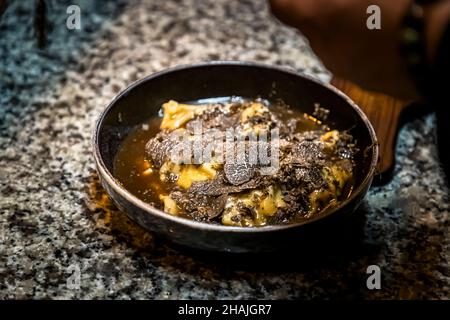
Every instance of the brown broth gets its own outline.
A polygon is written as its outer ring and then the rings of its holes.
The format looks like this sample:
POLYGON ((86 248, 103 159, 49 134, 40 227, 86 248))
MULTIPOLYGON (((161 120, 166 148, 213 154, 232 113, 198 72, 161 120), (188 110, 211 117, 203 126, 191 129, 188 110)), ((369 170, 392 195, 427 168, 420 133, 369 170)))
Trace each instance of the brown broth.
POLYGON ((145 146, 149 139, 153 137, 159 131, 160 117, 155 117, 148 120, 145 124, 138 126, 132 130, 122 143, 116 156, 114 164, 114 174, 126 189, 134 195, 145 202, 159 204, 158 194, 166 191, 165 187, 160 181, 159 174, 156 170, 149 174, 143 174, 148 167, 145 158, 145 146), (144 129, 147 124, 149 126, 144 129))

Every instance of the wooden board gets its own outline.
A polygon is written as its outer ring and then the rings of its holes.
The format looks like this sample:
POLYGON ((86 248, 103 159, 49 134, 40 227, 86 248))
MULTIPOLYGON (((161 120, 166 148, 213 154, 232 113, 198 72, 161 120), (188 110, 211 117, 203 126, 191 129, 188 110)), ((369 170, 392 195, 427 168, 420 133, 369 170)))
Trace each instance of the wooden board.
POLYGON ((389 96, 382 94, 366 91, 350 82, 333 77, 331 83, 346 94, 365 112, 376 132, 379 144, 380 157, 378 167, 379 174, 377 178, 378 182, 385 182, 390 179, 395 162, 395 150, 398 131, 400 126, 401 116, 403 111, 409 104, 389 96))

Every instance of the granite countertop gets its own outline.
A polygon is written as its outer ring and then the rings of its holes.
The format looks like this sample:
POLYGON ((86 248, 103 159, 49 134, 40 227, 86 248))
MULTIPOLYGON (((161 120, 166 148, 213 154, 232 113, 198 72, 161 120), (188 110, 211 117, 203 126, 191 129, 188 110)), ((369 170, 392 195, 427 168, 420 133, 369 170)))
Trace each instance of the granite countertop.
MULTIPOLYGON (((190 0, 176 1, 48 1, 51 26, 46 50, 36 50, 32 19, 33 1, 13 1, 0 22, 0 298, 6 298, 157 298, 276 298, 450 298, 450 236, 448 191, 438 162, 434 140, 434 115, 429 115, 409 123, 401 130, 396 153, 397 161, 393 180, 385 186, 372 187, 360 210, 363 219, 357 231, 361 233, 341 255, 303 267, 253 270, 235 268, 223 263, 200 259, 189 253, 170 246, 138 227, 112 205, 99 184, 91 152, 90 137, 97 116, 120 90, 139 78, 164 68, 186 63, 220 59, 260 61, 309 73, 327 82, 329 75, 314 56, 303 38, 296 32, 279 24, 269 16, 265 1, 190 0), (66 9, 73 2, 81 7, 81 30, 69 30, 65 27, 66 9), (366 267, 377 264, 381 269, 382 286, 380 290, 368 290, 366 286, 366 267), (74 287, 71 278, 79 272, 80 283, 74 287)), ((294 251, 292 255, 301 257, 303 253, 294 251)))

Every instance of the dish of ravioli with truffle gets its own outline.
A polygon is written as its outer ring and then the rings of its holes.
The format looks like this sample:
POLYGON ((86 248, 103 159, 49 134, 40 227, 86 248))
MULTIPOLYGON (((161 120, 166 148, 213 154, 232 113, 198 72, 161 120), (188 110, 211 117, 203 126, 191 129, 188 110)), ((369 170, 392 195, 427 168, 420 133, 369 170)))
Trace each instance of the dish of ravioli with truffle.
POLYGON ((121 184, 133 195, 168 214, 208 223, 239 227, 258 227, 294 223, 310 218, 332 208, 349 197, 353 189, 356 146, 352 135, 346 130, 336 130, 312 115, 300 112, 301 108, 293 108, 281 102, 271 102, 260 99, 247 99, 234 97, 218 101, 197 101, 189 103, 181 103, 171 100, 162 105, 160 115, 150 119, 132 130, 121 144, 114 163, 114 173, 121 184))

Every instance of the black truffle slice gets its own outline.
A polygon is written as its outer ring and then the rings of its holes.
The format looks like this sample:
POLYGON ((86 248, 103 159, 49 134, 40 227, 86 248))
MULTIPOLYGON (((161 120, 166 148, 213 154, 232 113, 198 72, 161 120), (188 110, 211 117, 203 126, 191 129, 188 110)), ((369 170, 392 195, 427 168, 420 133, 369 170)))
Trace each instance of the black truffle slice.
POLYGON ((183 144, 189 144, 185 147, 190 148, 191 141, 182 141, 180 138, 180 131, 174 131, 169 133, 167 132, 162 132, 158 133, 155 137, 150 139, 147 143, 145 147, 145 154, 147 158, 151 161, 156 168, 160 168, 165 162, 171 159, 172 153, 176 150, 183 150, 183 144))
POLYGON ((224 167, 224 171, 227 181, 233 185, 239 185, 244 183, 248 181, 254 177, 255 173, 255 169, 253 165, 250 165, 247 161, 242 163, 225 163, 224 167))
POLYGON ((313 162, 320 159, 324 159, 325 155, 323 146, 320 142, 310 141, 301 141, 293 146, 292 150, 292 154, 298 163, 309 162, 313 162))
POLYGON ((233 185, 227 184, 224 180, 223 176, 219 175, 216 179, 208 181, 200 182, 194 182, 190 188, 188 192, 192 193, 204 195, 215 196, 232 193, 237 193, 245 190, 257 188, 264 184, 264 179, 261 177, 256 177, 246 182, 239 185, 233 185))
POLYGON ((175 191, 170 194, 172 199, 174 199, 178 206, 195 220, 200 221, 207 221, 212 219, 218 216, 223 212, 226 202, 227 198, 227 193, 219 196, 209 196, 197 194, 190 192, 185 192, 175 191))
POLYGON ((145 148, 146 157, 151 160, 151 161, 156 168, 160 168, 162 165, 168 158, 170 150, 175 146, 176 142, 171 139, 169 134, 162 132, 160 132, 153 138, 148 141, 145 148))
POLYGON ((239 113, 229 114, 219 113, 217 116, 210 119, 205 120, 204 124, 205 128, 215 128, 221 130, 225 130, 228 128, 236 127, 239 123, 239 113))
POLYGON ((308 185, 316 189, 319 189, 323 184, 323 176, 321 172, 321 168, 318 166, 312 165, 308 167, 300 167, 294 168, 293 172, 296 180, 299 184, 308 185))

